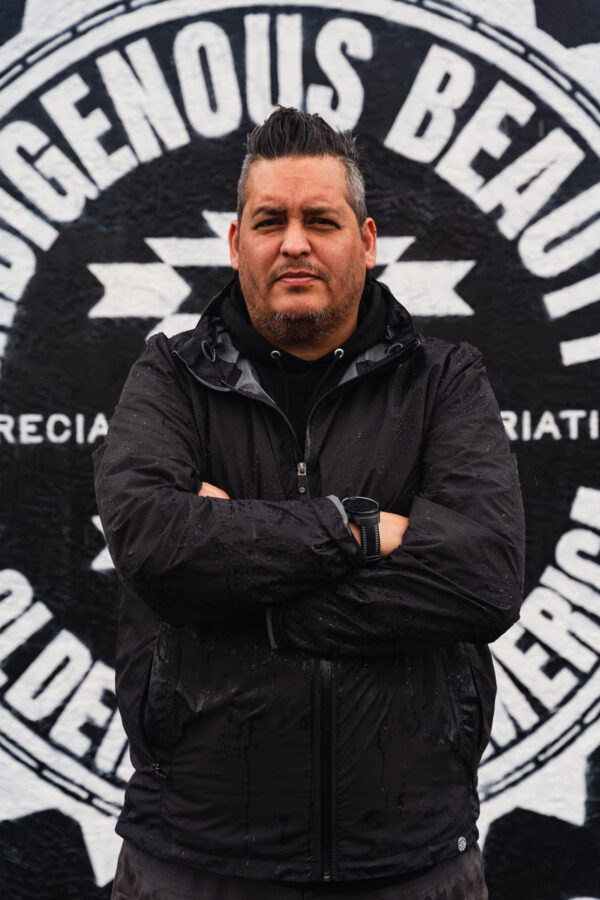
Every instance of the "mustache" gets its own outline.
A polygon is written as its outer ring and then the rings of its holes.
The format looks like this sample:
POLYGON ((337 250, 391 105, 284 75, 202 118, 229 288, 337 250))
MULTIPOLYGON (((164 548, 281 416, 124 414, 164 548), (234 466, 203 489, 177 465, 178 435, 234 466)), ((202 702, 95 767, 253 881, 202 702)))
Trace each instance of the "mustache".
POLYGON ((313 276, 322 280, 326 280, 325 273, 318 267, 312 264, 305 263, 298 265, 284 264, 273 270, 268 279, 269 283, 273 283, 288 273, 302 272, 313 276))

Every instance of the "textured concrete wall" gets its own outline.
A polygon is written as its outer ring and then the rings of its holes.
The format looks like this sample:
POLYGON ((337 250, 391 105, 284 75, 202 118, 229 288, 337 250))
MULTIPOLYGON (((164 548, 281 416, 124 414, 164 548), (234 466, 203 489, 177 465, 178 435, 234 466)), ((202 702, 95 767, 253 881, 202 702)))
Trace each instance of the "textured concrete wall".
POLYGON ((227 233, 245 132, 278 102, 319 112, 340 128, 356 128, 364 151, 370 206, 381 237, 377 273, 395 291, 427 333, 468 341, 482 349, 519 465, 528 522, 528 569, 522 620, 493 647, 500 691, 492 739, 480 770, 482 832, 492 899, 599 897, 597 851, 600 834, 599 682, 600 626, 600 515, 598 391, 600 260, 600 8, 595 0, 438 0, 331 0, 331 4, 200 2, 14 0, 4 3, 0 29, 0 424, 2 535, 0 563, 0 893, 8 898, 108 898, 119 842, 112 831, 130 766, 114 700, 112 668, 117 584, 96 513, 91 480, 91 452, 99 444, 129 367, 151 332, 188 329, 228 273, 227 233))

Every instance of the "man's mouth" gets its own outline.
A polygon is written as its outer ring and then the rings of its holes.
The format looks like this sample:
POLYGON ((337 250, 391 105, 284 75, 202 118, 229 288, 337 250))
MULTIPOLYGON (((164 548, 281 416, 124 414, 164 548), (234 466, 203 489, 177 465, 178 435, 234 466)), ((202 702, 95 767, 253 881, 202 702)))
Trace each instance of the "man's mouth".
POLYGON ((313 281, 318 279, 318 276, 311 272, 303 271, 286 271, 275 280, 284 284, 298 286, 310 284, 313 281))

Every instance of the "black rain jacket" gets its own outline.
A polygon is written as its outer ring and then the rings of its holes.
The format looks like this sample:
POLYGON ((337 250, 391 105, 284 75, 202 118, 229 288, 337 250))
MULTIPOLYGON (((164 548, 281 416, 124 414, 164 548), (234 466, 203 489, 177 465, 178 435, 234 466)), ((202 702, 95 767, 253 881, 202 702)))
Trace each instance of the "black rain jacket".
POLYGON ((496 686, 488 645, 517 620, 522 588, 523 516, 515 464, 479 354, 472 346, 416 337, 408 314, 383 285, 375 282, 372 301, 388 306, 386 337, 340 370, 339 383, 319 398, 309 415, 305 446, 301 448, 288 420, 260 385, 253 367, 235 348, 218 312, 225 290, 213 300, 193 332, 153 337, 131 370, 104 444, 95 455, 97 500, 110 551, 123 585, 117 653, 117 694, 135 768, 117 827, 119 834, 147 852, 227 875, 286 881, 366 879, 411 872, 453 856, 477 840, 477 764, 489 738, 496 686), (410 517, 402 545, 372 568, 363 567, 361 551, 346 524, 338 499, 351 495, 375 497, 382 509, 410 517), (197 497, 202 480, 227 490, 231 501, 197 497))

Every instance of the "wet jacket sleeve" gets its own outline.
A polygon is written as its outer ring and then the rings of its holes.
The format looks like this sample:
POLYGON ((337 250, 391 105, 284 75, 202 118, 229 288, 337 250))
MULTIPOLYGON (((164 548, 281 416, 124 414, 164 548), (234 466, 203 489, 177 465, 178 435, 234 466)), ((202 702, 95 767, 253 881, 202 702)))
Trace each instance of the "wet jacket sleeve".
POLYGON ((98 507, 110 553, 120 578, 162 618, 174 625, 217 621, 252 613, 277 600, 285 601, 304 595, 315 586, 332 581, 360 566, 360 551, 333 502, 325 497, 308 501, 221 500, 196 496, 203 477, 202 437, 193 426, 189 389, 184 375, 175 367, 168 341, 161 335, 152 339, 130 372, 103 446, 94 454, 95 482, 98 507))
POLYGON ((515 460, 510 451, 497 406, 478 351, 464 343, 454 350, 436 390, 436 398, 423 449, 420 490, 413 500, 403 544, 374 567, 351 573, 284 608, 276 606, 268 612, 267 623, 272 647, 301 649, 326 656, 373 655, 401 652, 421 644, 437 645, 455 642, 492 642, 517 620, 522 596, 524 545, 524 518, 515 460))

